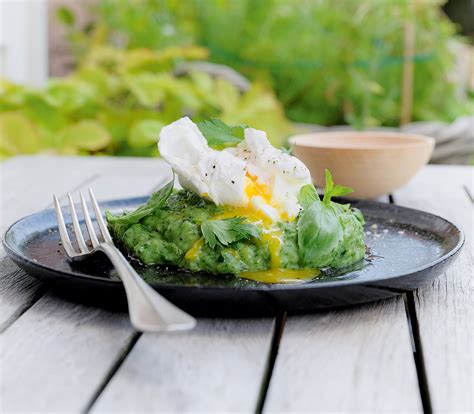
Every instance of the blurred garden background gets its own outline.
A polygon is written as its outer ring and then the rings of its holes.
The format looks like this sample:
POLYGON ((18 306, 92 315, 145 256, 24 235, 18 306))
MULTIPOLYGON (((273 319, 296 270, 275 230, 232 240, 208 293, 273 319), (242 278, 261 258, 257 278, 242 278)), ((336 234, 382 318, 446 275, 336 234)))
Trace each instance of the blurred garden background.
POLYGON ((474 163, 474 2, 470 0, 452 0, 447 3, 434 0, 51 0, 7 0, 0 3, 2 33, 0 40, 0 159, 20 154, 45 153, 76 155, 158 156, 156 143, 160 128, 182 116, 189 115, 196 121, 217 116, 229 124, 247 124, 267 131, 274 145, 285 145, 288 137, 295 132, 334 128, 370 129, 377 128, 395 128, 434 136, 438 143, 432 162, 455 163, 474 163))

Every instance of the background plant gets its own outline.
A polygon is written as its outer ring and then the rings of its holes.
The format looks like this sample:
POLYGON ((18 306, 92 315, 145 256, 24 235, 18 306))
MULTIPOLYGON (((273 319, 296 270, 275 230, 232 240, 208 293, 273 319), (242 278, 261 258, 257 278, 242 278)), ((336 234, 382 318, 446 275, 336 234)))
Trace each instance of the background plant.
POLYGON ((440 1, 432 0, 409 1, 405 0, 341 0, 337 2, 317 0, 189 0, 185 1, 167 0, 101 0, 95 28, 107 41, 128 48, 144 46, 157 49, 174 44, 186 45, 197 44, 209 48, 211 60, 229 65, 254 79, 262 79, 275 89, 289 117, 294 120, 329 125, 347 123, 360 127, 382 125, 398 125, 401 111, 400 95, 402 79, 404 23, 412 19, 416 23, 415 70, 413 120, 451 120, 460 115, 474 112, 472 101, 463 101, 455 94, 455 85, 447 77, 455 61, 449 45, 455 34, 455 27, 439 10, 440 1))
POLYGON ((43 89, 34 89, 12 84, 4 80, 0 84, 0 157, 44 151, 50 151, 62 154, 88 154, 150 156, 157 155, 156 143, 161 127, 187 114, 197 121, 217 117, 232 125, 247 124, 267 131, 274 145, 280 145, 291 128, 278 101, 270 90, 258 83, 253 83, 245 93, 241 93, 233 84, 222 78, 214 78, 204 72, 192 71, 177 77, 174 70, 178 65, 190 60, 207 58, 208 50, 197 47, 170 47, 155 51, 148 49, 137 49, 123 50, 106 46, 93 46, 82 58, 76 71, 66 78, 52 79, 43 89))

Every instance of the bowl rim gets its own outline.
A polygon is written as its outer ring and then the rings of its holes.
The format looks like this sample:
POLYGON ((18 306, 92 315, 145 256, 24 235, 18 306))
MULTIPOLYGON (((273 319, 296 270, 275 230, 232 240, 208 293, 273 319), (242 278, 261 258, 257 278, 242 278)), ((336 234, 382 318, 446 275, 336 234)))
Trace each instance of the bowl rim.
POLYGON ((400 132, 376 131, 324 131, 320 132, 313 132, 293 135, 287 141, 295 147, 319 149, 332 150, 341 150, 386 151, 392 149, 412 149, 416 147, 424 148, 429 147, 434 148, 435 144, 435 139, 425 135, 400 132), (317 136, 320 137, 338 136, 358 136, 363 135, 371 138, 380 137, 395 137, 405 142, 399 142, 392 144, 383 146, 370 143, 362 143, 338 145, 332 145, 330 140, 325 143, 318 142, 317 144, 301 143, 301 139, 317 136))

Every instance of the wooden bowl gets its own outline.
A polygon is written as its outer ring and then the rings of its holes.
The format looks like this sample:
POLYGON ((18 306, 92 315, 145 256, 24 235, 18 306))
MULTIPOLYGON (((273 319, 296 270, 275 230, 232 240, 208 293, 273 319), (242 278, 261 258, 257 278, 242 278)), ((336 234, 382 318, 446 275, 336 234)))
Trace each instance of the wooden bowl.
POLYGON ((347 132, 335 131, 292 136, 289 141, 294 145, 293 153, 303 161, 310 170, 314 181, 316 185, 323 188, 325 183, 325 168, 330 169, 335 183, 351 187, 356 191, 349 196, 356 198, 374 198, 387 194, 404 185, 428 162, 433 151, 435 142, 433 138, 420 135, 391 132, 347 132))

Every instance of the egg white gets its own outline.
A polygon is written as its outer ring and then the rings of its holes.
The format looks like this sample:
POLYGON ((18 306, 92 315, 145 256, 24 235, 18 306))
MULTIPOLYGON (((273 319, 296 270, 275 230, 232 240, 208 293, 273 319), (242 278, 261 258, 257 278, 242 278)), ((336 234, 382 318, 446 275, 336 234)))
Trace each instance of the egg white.
POLYGON ((158 146, 161 156, 166 160, 177 175, 181 186, 194 192, 218 205, 240 208, 243 215, 256 215, 273 222, 284 219, 289 220, 295 219, 301 208, 297 200, 301 187, 312 182, 310 173, 306 166, 298 159, 273 147, 267 139, 265 132, 247 127, 244 132, 244 140, 235 147, 219 151, 210 148, 198 127, 187 116, 161 129, 158 146))

